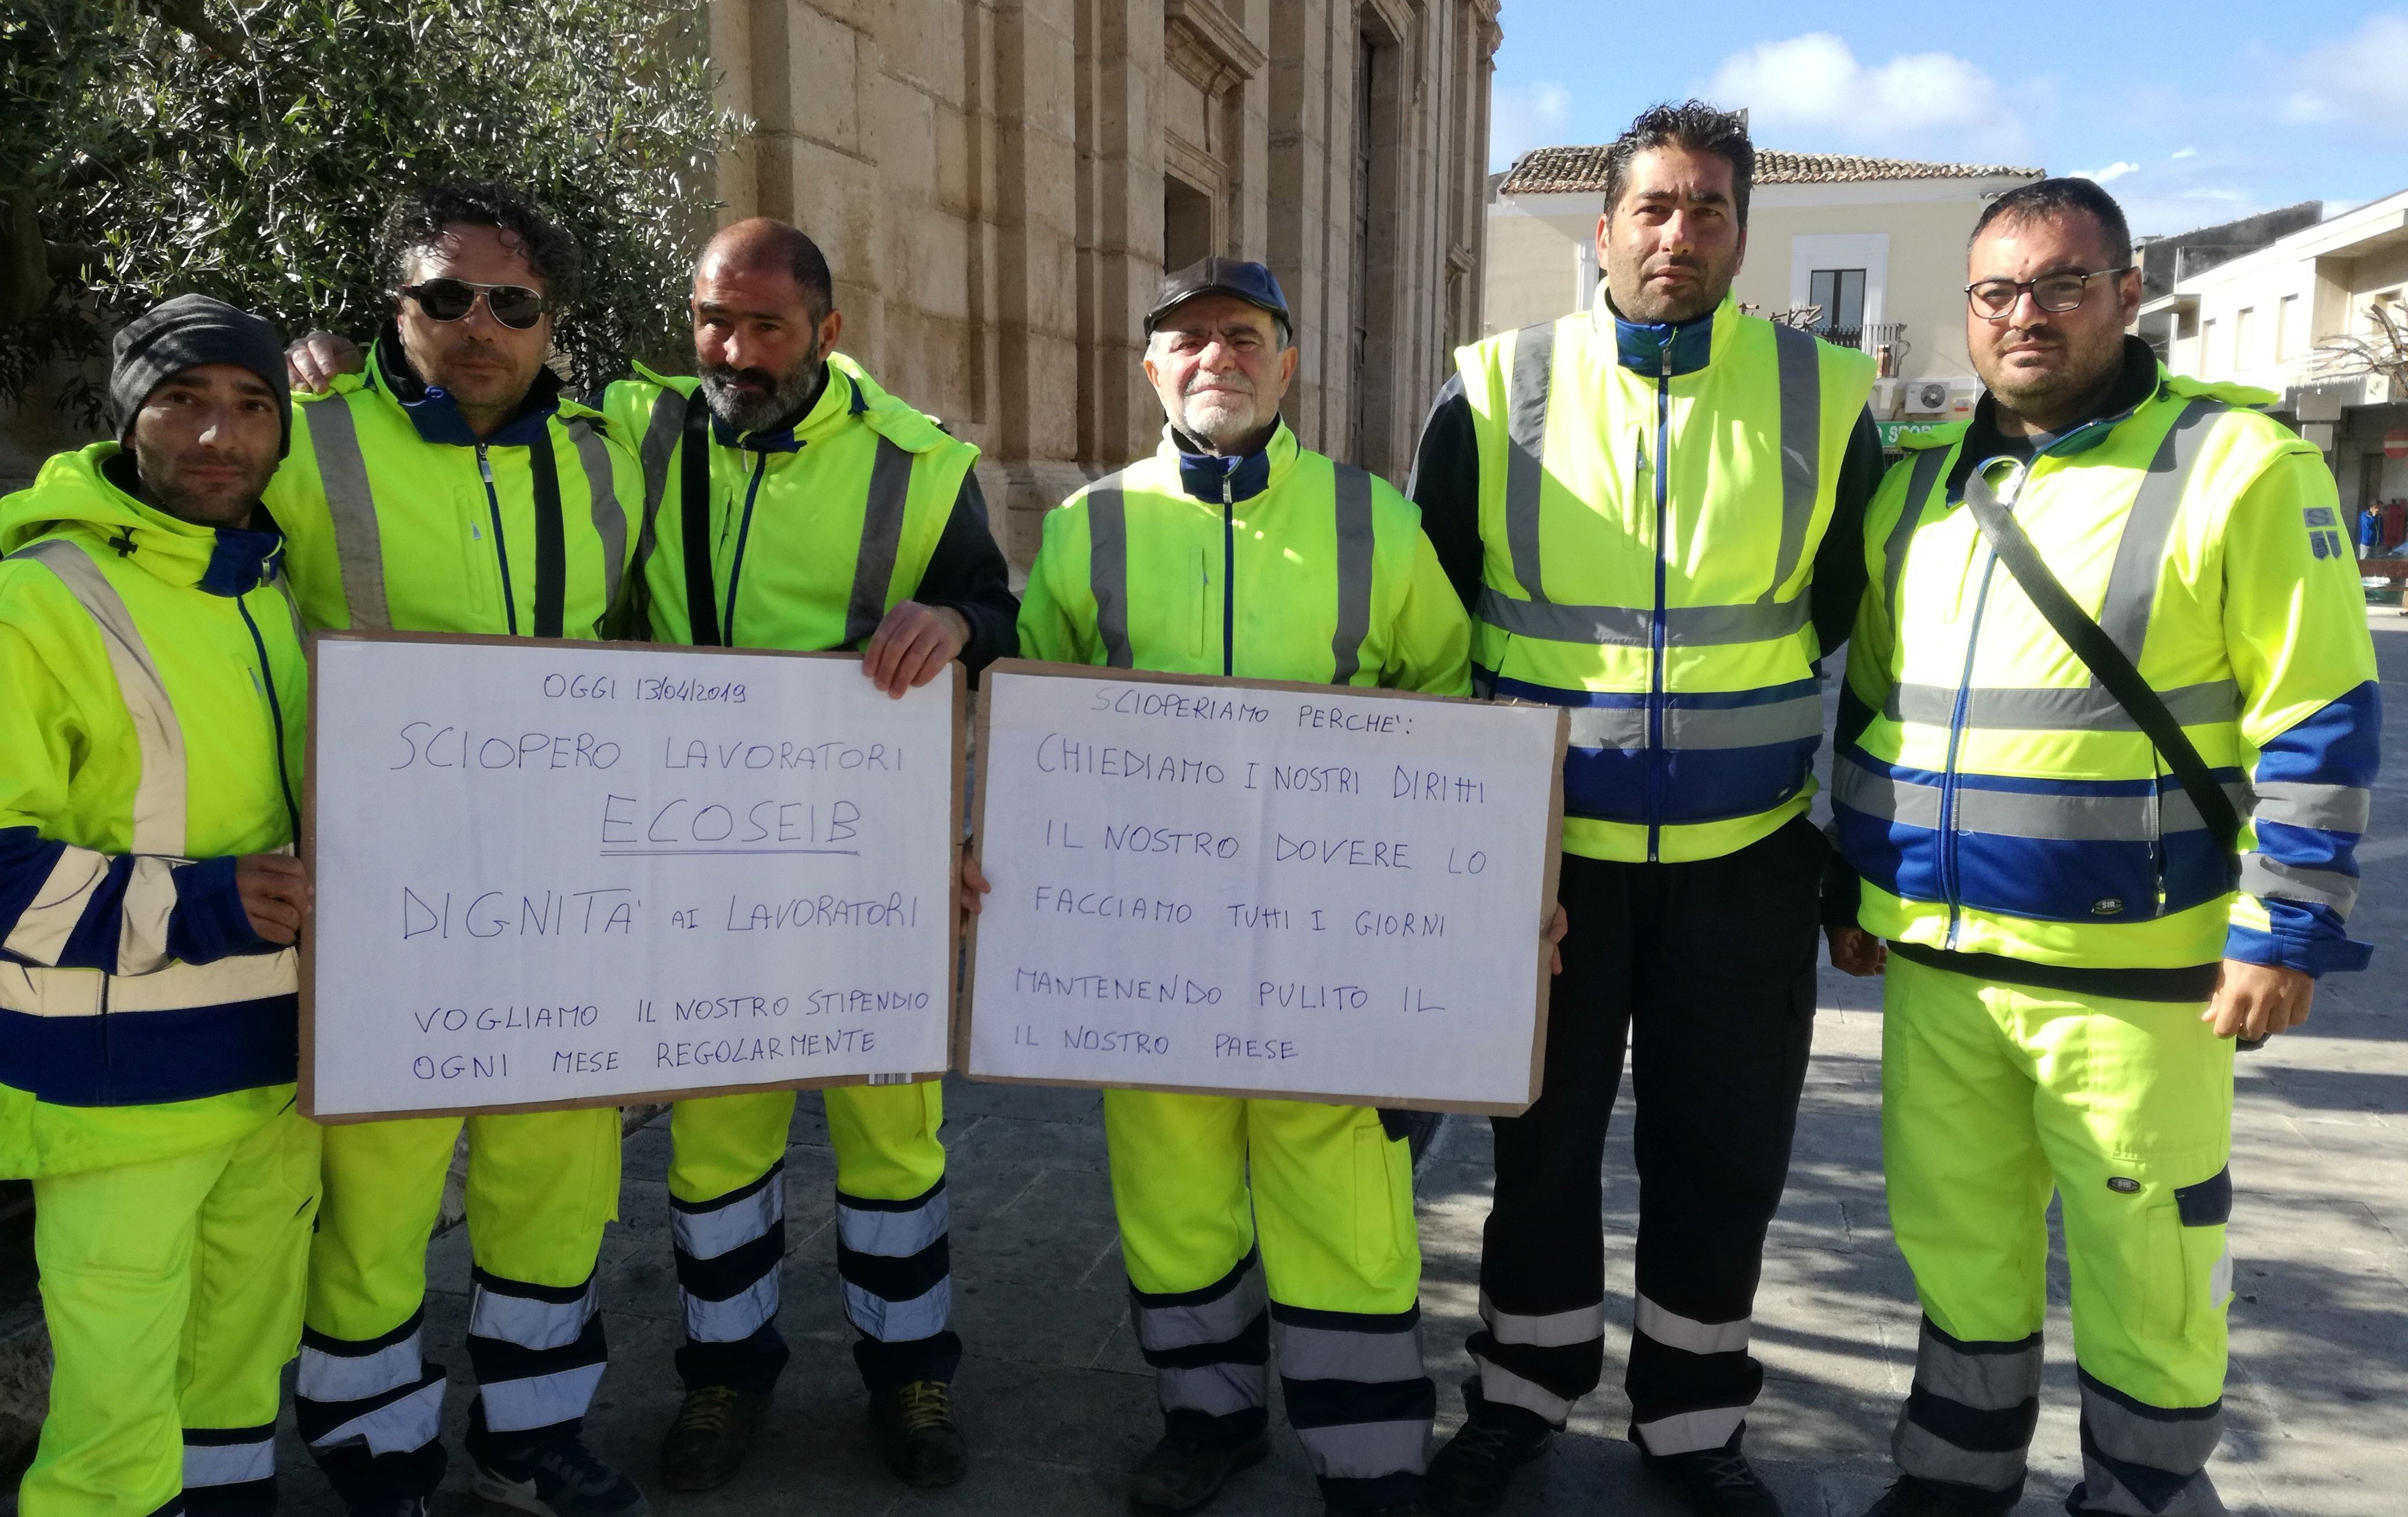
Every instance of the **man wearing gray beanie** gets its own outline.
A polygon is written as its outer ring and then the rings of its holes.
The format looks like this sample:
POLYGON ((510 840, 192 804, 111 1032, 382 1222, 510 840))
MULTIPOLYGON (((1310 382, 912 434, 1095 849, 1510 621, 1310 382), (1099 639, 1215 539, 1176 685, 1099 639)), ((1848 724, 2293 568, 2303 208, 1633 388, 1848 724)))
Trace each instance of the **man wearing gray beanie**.
POLYGON ((146 313, 119 336, 109 394, 120 437, 49 459, 32 488, 0 500, 0 1177, 33 1181, 35 1245, 55 1366, 36 1455, 18 1492, 24 1515, 263 1517, 276 1506, 275 1433, 280 1369, 298 1349, 308 1248, 317 1209, 320 1131, 294 1108, 297 1054, 296 939, 309 908, 308 875, 292 852, 302 775, 308 664, 281 571, 284 543, 259 506, 291 424, 277 338, 267 323, 214 300, 186 295, 146 313))

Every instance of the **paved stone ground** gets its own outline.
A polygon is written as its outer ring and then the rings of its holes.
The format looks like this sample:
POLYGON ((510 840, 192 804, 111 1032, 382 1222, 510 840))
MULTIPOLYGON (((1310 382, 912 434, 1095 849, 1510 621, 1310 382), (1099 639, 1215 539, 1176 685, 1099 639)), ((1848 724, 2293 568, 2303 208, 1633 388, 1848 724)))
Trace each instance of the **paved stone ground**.
MULTIPOLYGON (((1122 1475, 1155 1435, 1152 1384, 1133 1344, 1106 1182, 1099 1099, 1093 1094, 954 1082, 947 1090, 959 1328, 970 1346, 958 1388, 976 1464, 966 1483, 946 1493, 907 1492, 890 1480, 873 1450, 835 1291, 831 1154, 815 1097, 800 1103, 788 1171, 790 1256, 781 1326, 796 1352, 776 1410, 747 1470, 724 1491, 695 1498, 653 1492, 661 1513, 935 1514, 1068 1517, 1125 1511, 1122 1475)), ((2408 1026, 2399 978, 2408 966, 2408 762, 2397 763, 2378 794, 2358 932, 2386 948, 2375 972, 2329 984, 2309 1029, 2243 1061, 2239 1081, 2229 1432, 2214 1469, 2229 1506, 2253 1517, 2389 1517, 2408 1506, 2408 1026)), ((1911 1375, 1917 1317, 1909 1277, 1887 1231, 1878 1152, 1879 988, 1827 974, 1791 1184, 1769 1248, 1755 1344, 1770 1373, 1749 1441, 1794 1517, 1855 1517, 1885 1484, 1887 1431, 1911 1375)), ((665 1119, 629 1140, 622 1222, 609 1230, 603 1265, 613 1364, 589 1425, 597 1448, 649 1481, 658 1438, 679 1397, 669 1357, 679 1337, 666 1232, 665 1119)), ((1669 1513, 1621 1436, 1627 1410, 1617 1387, 1627 1332, 1634 1201, 1627 1126, 1619 1122, 1608 1160, 1608 1383, 1581 1408, 1558 1452, 1520 1486, 1510 1513, 1669 1513)), ((1486 1123, 1456 1118, 1440 1134, 1421 1181, 1426 1349, 1441 1385, 1440 1433, 1457 1423, 1490 1175, 1486 1123)), ((2054 1272, 2049 1368, 2026 1517, 2052 1511, 2079 1471, 2062 1261, 2054 1272)), ((454 1369, 451 1443, 465 1415, 466 1238, 456 1231, 437 1244, 428 1343, 454 1369)), ((1239 1478, 1216 1510, 1301 1517, 1318 1510, 1298 1447, 1283 1430, 1271 1462, 1239 1478)), ((2408 619, 2376 616, 2395 755, 2408 754, 2408 619)), ((338 1510, 288 1433, 286 1512, 315 1517, 338 1510)), ((456 1457, 440 1510, 474 1511, 456 1457)))

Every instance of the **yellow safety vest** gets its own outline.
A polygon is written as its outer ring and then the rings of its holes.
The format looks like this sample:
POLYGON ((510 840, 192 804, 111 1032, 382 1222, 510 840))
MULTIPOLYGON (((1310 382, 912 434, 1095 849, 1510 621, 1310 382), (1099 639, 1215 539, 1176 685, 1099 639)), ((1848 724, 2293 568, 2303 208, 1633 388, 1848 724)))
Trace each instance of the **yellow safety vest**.
POLYGON ((240 1138, 289 1104, 296 1073, 297 990, 294 951, 253 952, 248 923, 194 920, 185 897, 201 872, 218 872, 210 904, 225 913, 233 858, 291 847, 301 780, 308 673, 299 625, 272 534, 217 532, 167 516, 127 494, 103 471, 122 450, 108 442, 50 459, 35 484, 0 506, 0 1177, 54 1174, 173 1155, 240 1138))
POLYGON ((1468 694, 1469 623, 1420 525, 1419 508, 1382 479, 1303 449, 1283 422, 1263 452, 1234 461, 1182 453, 1167 438, 1155 454, 1090 485, 1047 515, 1018 623, 1022 651, 1029 658, 1125 668, 1468 694))
POLYGON ((1460 349, 1456 358, 1478 436, 1484 586, 1477 606, 1473 659, 1483 691, 1572 708, 1563 845, 1568 852, 1607 860, 1679 862, 1723 856, 1764 837, 1808 806, 1822 722, 1811 596, 1813 558, 1834 507, 1841 465, 1874 377, 1870 357, 1740 312, 1728 299, 1710 316, 1675 327, 1619 322, 1605 307, 1460 349))
POLYGON ((832 355, 825 390, 808 416, 789 430, 733 436, 710 418, 695 379, 665 378, 645 370, 606 391, 604 410, 621 435, 638 439, 645 501, 638 553, 641 587, 632 614, 634 636, 666 641, 808 651, 856 646, 867 638, 893 607, 914 596, 979 450, 946 434, 935 420, 884 392, 852 359, 832 355), (707 500, 697 520, 687 515, 688 450, 707 430, 707 500), (708 546, 708 578, 694 576, 687 550, 692 541, 708 546), (693 593, 709 586, 706 618, 690 614, 693 593))
POLYGON ((445 396, 405 403, 386 379, 387 337, 371 352, 366 374, 338 376, 328 394, 295 394, 291 453, 264 497, 289 539, 288 567, 310 627, 594 638, 616 600, 632 548, 627 525, 642 484, 632 451, 609 436, 602 413, 564 398, 522 416, 480 442, 445 396))
POLYGON ((1869 588, 1852 644, 1833 785, 1842 848, 1864 879, 1861 924, 1892 941, 2084 967, 2177 968, 2211 964, 2226 952, 2228 931, 2266 933, 2268 898, 2327 907, 2345 916, 2357 880, 2285 854, 2296 829, 2354 837, 2364 829, 2374 717, 2373 655, 2329 471, 2313 448, 2251 408, 2274 398, 2261 392, 2169 376, 2160 368, 2157 390, 2132 411, 2068 433, 2024 466, 1996 464, 1985 472, 2049 568, 2157 690, 2245 819, 2241 880, 2149 739, 2053 630, 1994 556, 1949 480, 1964 441, 1962 424, 1908 439, 1911 454, 1889 471, 1867 517, 1869 588))

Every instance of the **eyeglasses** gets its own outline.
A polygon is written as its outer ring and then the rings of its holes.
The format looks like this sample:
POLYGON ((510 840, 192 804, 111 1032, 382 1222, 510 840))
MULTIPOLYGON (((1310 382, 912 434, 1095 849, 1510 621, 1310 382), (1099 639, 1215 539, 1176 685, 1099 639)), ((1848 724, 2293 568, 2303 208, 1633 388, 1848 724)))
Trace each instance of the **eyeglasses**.
POLYGON ((429 319, 442 323, 466 320, 481 295, 494 321, 513 330, 525 330, 534 327, 546 311, 547 298, 541 292, 517 284, 486 284, 440 277, 401 288, 397 293, 415 301, 429 319))
POLYGON ((2055 274, 2026 281, 2000 279, 1978 281, 1965 288, 1974 313, 1991 322, 2003 321, 2012 313, 2024 292, 2030 293, 2039 309, 2047 313, 2063 313, 2078 308, 2086 299, 2090 280, 2128 273, 2132 265, 2087 273, 2072 272, 2055 274))

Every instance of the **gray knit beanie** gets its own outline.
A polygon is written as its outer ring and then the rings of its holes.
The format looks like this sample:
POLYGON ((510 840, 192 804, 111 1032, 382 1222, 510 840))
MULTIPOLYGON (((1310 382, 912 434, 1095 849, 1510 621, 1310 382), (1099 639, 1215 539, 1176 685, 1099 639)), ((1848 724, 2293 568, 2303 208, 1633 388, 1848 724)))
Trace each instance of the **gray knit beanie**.
POLYGON ((289 452, 292 426, 291 403, 282 345, 275 329, 265 321, 215 298, 196 293, 173 297, 139 316, 118 332, 113 342, 109 394, 110 406, 120 441, 124 441, 141 407, 159 386, 183 370, 212 364, 236 365, 257 374, 276 396, 282 428, 280 458, 289 452))

